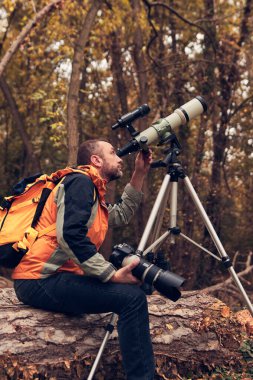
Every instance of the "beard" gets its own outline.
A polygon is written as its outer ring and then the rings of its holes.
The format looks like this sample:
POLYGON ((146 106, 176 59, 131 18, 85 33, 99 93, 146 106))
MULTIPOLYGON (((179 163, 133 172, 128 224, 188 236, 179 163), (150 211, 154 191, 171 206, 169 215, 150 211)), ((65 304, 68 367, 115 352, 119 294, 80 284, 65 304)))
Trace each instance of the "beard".
POLYGON ((123 175, 123 173, 121 169, 117 169, 119 170, 110 171, 112 172, 108 175, 107 179, 108 177, 108 182, 110 182, 114 180, 116 180, 122 177, 123 175))
POLYGON ((110 181, 116 180, 122 177, 123 176, 123 172, 122 172, 121 168, 109 168, 107 167, 103 169, 102 176, 104 178, 108 181, 106 182, 112 182, 110 181))

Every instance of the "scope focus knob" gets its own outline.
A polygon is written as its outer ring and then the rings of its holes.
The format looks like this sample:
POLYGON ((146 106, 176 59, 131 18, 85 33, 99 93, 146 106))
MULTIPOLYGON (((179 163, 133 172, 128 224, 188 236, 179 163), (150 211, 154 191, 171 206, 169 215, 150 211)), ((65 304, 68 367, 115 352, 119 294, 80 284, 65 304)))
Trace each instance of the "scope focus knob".
POLYGON ((141 144, 147 144, 148 140, 149 139, 145 136, 142 136, 139 141, 140 141, 141 144))

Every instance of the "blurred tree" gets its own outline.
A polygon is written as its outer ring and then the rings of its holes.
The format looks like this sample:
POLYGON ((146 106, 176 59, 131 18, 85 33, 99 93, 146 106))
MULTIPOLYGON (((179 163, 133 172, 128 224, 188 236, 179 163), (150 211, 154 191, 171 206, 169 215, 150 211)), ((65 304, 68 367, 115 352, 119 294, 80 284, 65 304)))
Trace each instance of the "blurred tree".
POLYGON ((86 16, 81 27, 81 29, 77 36, 75 43, 74 54, 72 64, 72 69, 70 81, 69 86, 67 102, 67 121, 68 143, 68 165, 71 166, 76 164, 76 160, 77 150, 79 145, 78 122, 78 115, 79 93, 81 81, 81 74, 83 59, 83 51, 88 41, 89 35, 91 31, 97 13, 101 4, 101 1, 95 0, 88 11, 86 16))

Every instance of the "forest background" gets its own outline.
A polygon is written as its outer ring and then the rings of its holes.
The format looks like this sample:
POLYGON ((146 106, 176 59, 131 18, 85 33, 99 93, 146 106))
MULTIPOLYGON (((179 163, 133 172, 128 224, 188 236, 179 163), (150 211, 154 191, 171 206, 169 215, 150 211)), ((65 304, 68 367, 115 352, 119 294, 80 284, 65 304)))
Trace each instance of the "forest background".
MULTIPOLYGON (((198 95, 202 95, 208 104, 208 112, 175 131, 182 146, 180 159, 238 273, 247 292, 252 294, 253 200, 253 129, 252 125, 253 107, 253 5, 251 0, 208 0, 196 1, 166 0, 153 2, 144 0, 94 0, 53 0, 0 0, 0 156, 1 196, 8 194, 12 186, 21 178, 39 172, 49 173, 65 166, 75 164, 78 142, 93 138, 106 138, 116 147, 121 147, 132 137, 124 129, 112 131, 111 127, 119 117, 146 103, 151 109, 149 115, 135 122, 134 127, 141 132, 159 118, 167 116, 177 108, 198 95)), ((223 284, 230 276, 213 257, 179 238, 173 246, 167 243, 162 246, 173 271, 187 278, 185 289, 189 290, 212 287, 214 293, 236 310, 244 304, 233 282, 223 284)), ((145 184, 145 195, 140 211, 132 223, 126 229, 110 231, 102 249, 107 258, 114 244, 125 242, 137 246, 166 171, 162 168, 151 169, 145 184)), ((183 184, 179 181, 178 224, 184 234, 197 241, 213 252, 217 253, 183 184)), ((125 174, 122 180, 109 185, 108 202, 117 201, 132 171, 134 158, 130 156, 124 158, 125 174)), ((163 159, 165 146, 152 146, 154 159, 163 159)), ((163 220, 162 233, 169 227, 169 211, 163 220)), ((2 275, 8 277, 10 273, 2 271, 2 275)))

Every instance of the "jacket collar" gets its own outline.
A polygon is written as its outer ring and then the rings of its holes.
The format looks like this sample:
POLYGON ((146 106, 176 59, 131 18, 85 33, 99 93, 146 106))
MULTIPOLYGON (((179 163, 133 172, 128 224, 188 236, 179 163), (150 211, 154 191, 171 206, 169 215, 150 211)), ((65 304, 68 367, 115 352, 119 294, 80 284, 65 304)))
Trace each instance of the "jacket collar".
POLYGON ((99 193, 100 199, 103 200, 106 193, 106 180, 102 178, 99 174, 97 169, 91 165, 85 165, 81 166, 78 166, 77 169, 80 170, 84 171, 89 176, 96 187, 99 193))

